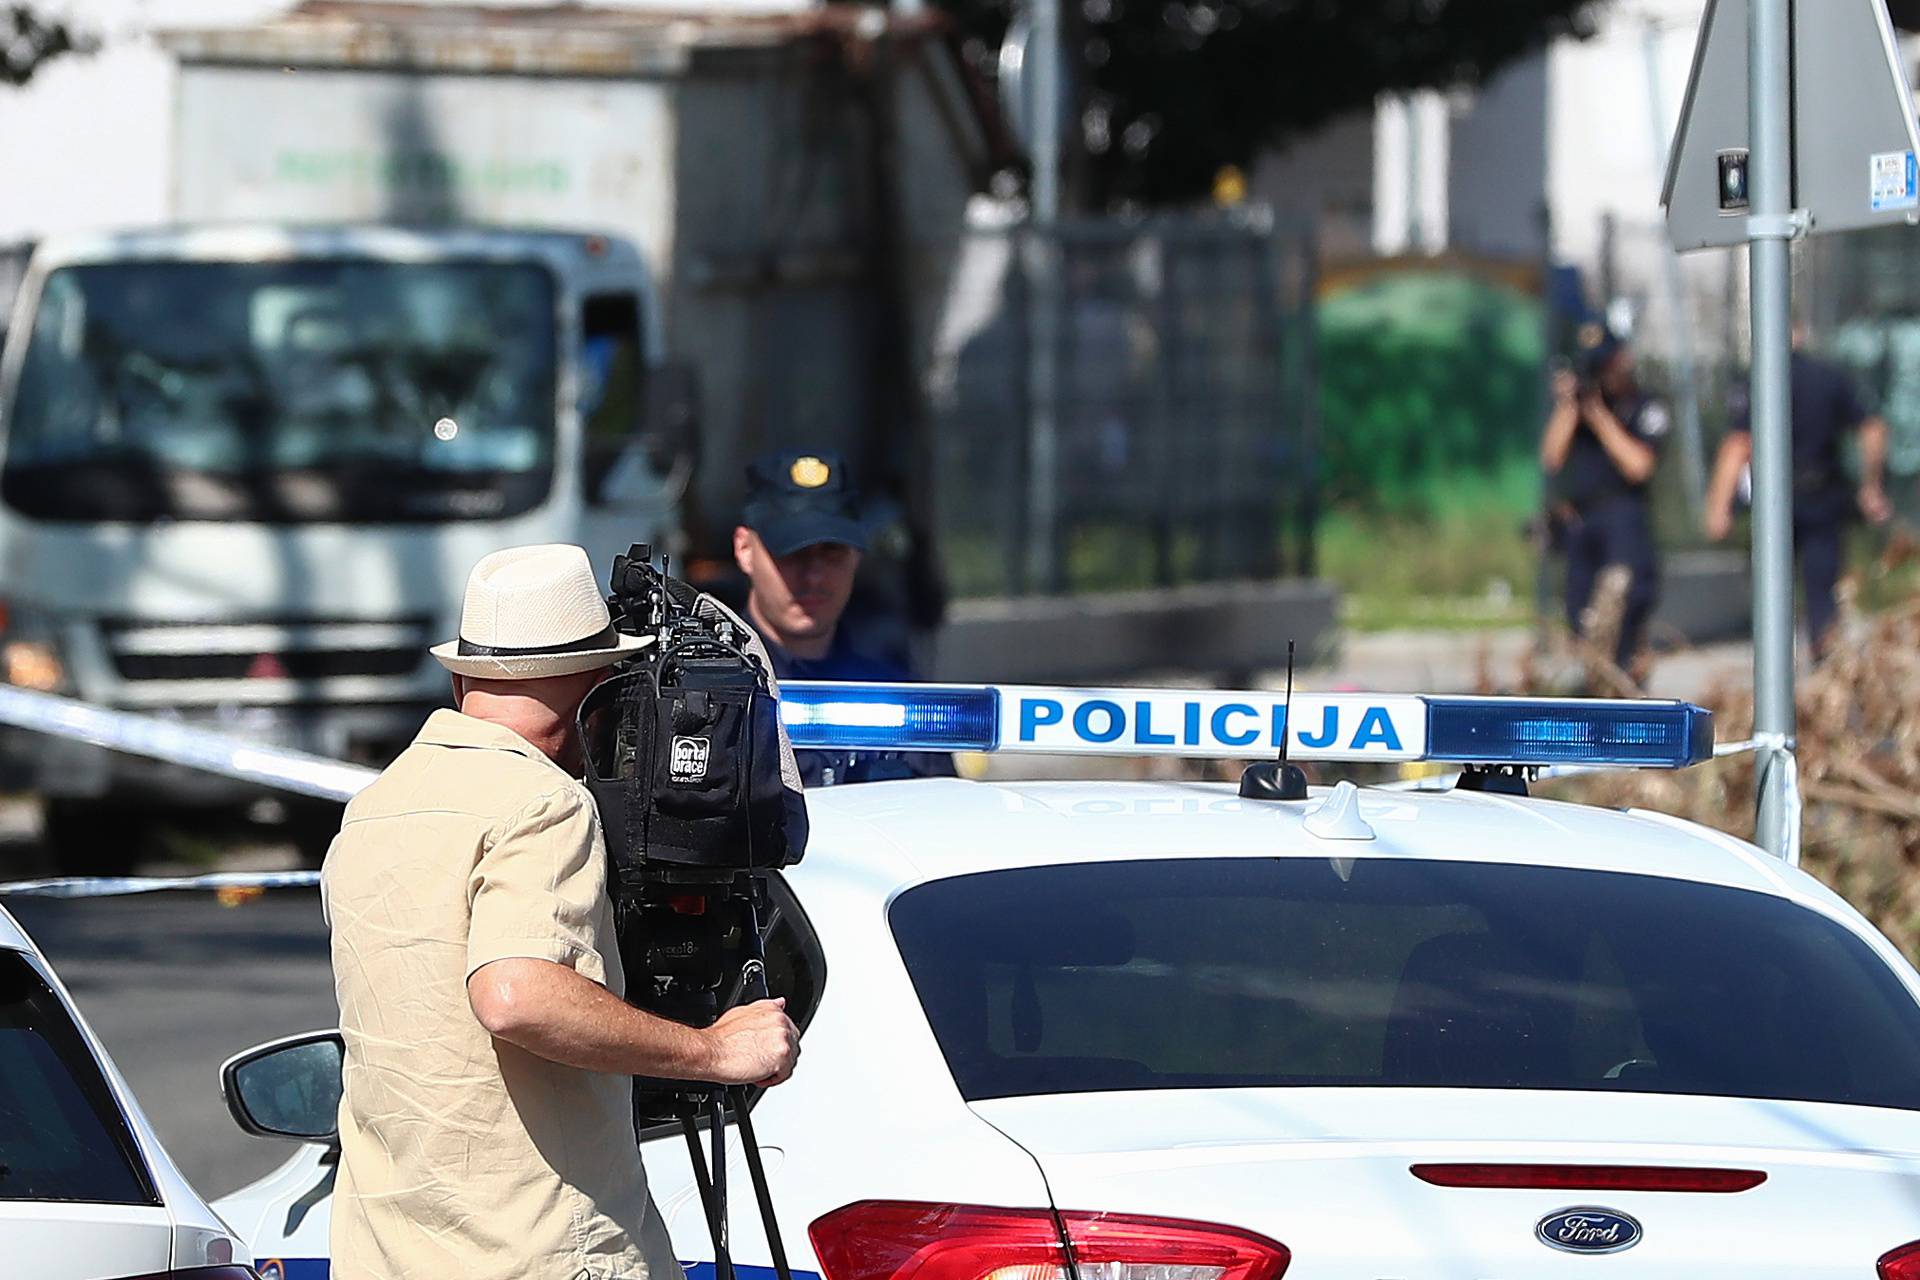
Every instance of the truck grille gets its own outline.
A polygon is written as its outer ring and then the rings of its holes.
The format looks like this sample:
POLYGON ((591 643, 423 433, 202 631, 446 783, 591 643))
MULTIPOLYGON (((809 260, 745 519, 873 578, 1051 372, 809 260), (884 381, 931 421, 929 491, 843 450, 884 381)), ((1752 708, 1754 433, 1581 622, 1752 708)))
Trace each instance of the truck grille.
POLYGON ((413 674, 421 665, 428 640, 428 619, 418 618, 394 622, 327 621, 255 622, 240 624, 157 624, 149 622, 111 621, 102 624, 107 648, 117 675, 126 681, 274 679, 300 681, 360 677, 403 677, 413 674))

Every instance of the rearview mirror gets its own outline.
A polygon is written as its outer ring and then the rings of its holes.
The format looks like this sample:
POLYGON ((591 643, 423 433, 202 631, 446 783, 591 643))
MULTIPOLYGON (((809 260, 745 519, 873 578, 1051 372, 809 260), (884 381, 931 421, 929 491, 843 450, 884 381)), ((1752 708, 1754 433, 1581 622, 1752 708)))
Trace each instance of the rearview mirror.
POLYGON ((337 1030, 307 1033, 256 1046, 229 1059, 221 1069, 222 1092, 230 1112, 241 1130, 251 1134, 332 1145, 337 1142, 337 1116, 342 1092, 343 1042, 337 1030))
POLYGON ((645 387, 641 436, 650 461, 656 470, 664 476, 691 465, 698 457, 700 411, 700 391, 697 369, 688 361, 666 361, 648 371, 645 387))

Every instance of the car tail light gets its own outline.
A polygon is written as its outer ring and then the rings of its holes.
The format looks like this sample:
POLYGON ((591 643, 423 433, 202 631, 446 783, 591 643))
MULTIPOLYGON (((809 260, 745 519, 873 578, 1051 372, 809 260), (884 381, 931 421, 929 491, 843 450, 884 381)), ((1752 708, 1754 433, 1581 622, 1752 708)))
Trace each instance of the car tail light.
POLYGON ((1144 1216, 1004 1208, 891 1201, 862 1201, 842 1207, 814 1221, 809 1234, 828 1280, 1069 1280, 1061 1228, 1071 1242, 1074 1268, 1081 1280, 1279 1280, 1289 1266, 1290 1253, 1276 1242, 1238 1228, 1144 1216))
POLYGON ((1756 1170, 1685 1167, 1585 1165, 1506 1164, 1416 1164, 1410 1167, 1414 1176, 1435 1186, 1477 1188, 1674 1192, 1727 1194, 1750 1190, 1766 1181, 1767 1173, 1756 1170))
POLYGON ((1920 1280, 1920 1240, 1892 1250, 1885 1254, 1878 1260, 1877 1273, 1880 1280, 1920 1280))

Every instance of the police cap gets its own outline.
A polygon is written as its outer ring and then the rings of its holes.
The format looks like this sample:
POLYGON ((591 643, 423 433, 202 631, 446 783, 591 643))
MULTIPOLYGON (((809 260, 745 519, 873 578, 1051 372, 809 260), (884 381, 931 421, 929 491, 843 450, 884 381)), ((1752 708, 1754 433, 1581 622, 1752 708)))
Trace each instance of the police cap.
POLYGON ((821 543, 838 543, 864 551, 867 542, 858 515, 858 494, 852 485, 843 461, 838 452, 790 450, 761 455, 746 465, 747 491, 742 523, 756 532, 774 556, 785 556, 821 543))

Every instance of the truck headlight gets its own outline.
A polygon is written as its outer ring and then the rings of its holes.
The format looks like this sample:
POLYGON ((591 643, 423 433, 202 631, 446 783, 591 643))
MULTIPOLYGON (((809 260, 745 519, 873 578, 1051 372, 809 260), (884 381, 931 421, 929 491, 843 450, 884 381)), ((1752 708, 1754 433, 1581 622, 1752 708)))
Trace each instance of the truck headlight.
POLYGON ((66 684, 64 667, 52 645, 43 641, 7 641, 0 648, 0 663, 4 668, 6 682, 20 688, 49 693, 60 691, 66 684))
POLYGON ((0 602, 0 676, 8 684, 33 691, 50 693, 63 692, 69 688, 67 674, 51 620, 11 602, 0 602))

